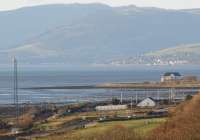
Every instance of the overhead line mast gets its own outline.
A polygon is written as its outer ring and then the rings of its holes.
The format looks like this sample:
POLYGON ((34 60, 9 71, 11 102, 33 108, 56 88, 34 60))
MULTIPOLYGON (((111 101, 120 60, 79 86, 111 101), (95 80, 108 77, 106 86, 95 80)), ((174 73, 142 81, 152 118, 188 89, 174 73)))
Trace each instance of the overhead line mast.
POLYGON ((14 58, 14 103, 16 114, 16 126, 19 127, 19 106, 18 91, 18 63, 16 58, 14 58))

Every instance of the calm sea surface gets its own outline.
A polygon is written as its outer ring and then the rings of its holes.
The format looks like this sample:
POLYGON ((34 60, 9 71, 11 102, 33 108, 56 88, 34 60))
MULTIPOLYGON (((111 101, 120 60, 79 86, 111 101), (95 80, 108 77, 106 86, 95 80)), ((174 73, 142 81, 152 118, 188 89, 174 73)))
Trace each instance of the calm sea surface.
MULTIPOLYGON (((42 86, 55 86, 78 85, 91 85, 110 82, 134 82, 155 81, 159 81, 161 76, 165 71, 158 71, 150 70, 152 71, 145 70, 141 71, 97 71, 85 72, 87 71, 81 72, 68 72, 61 71, 47 72, 19 72, 19 88, 35 87, 42 86)), ((50 102, 67 102, 65 103, 74 102, 97 101, 107 100, 111 100, 113 96, 114 97, 120 97, 121 93, 123 93, 123 97, 129 99, 136 96, 137 93, 140 98, 148 97, 150 96, 156 98, 168 98, 168 90, 159 90, 161 91, 153 90, 122 90, 91 89, 83 89, 49 90, 25 90, 19 89, 19 98, 20 102, 27 103, 50 102)), ((13 76, 12 72, 0 72, 0 104, 9 104, 13 103, 13 76)), ((193 75, 200 76, 200 71, 196 70, 180 71, 183 75, 193 75)), ((197 91, 180 90, 175 92, 182 93, 175 96, 178 98, 180 95, 180 99, 184 94, 184 96, 189 93, 192 94, 196 93, 197 91)))

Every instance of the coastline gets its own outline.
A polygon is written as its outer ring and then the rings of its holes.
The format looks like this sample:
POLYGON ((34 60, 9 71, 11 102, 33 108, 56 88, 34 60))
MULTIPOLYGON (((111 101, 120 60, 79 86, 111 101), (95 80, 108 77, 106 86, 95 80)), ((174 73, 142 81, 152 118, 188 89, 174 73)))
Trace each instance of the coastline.
POLYGON ((23 89, 35 90, 50 89, 111 89, 109 88, 116 89, 126 88, 133 89, 166 89, 170 88, 181 89, 200 89, 200 81, 193 83, 173 83, 175 82, 169 83, 153 82, 135 83, 108 83, 93 85, 81 85, 63 86, 50 86, 40 87, 36 87, 20 88, 23 89))

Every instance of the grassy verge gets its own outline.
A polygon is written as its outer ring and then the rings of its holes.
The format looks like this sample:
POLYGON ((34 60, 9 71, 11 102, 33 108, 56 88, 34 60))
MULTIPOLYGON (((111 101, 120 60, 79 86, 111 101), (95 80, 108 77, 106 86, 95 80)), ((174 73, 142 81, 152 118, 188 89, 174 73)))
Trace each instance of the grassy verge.
POLYGON ((89 134, 106 130, 115 126, 120 125, 124 126, 125 127, 130 128, 135 131, 139 133, 145 134, 149 131, 156 127, 162 123, 165 122, 166 119, 164 118, 158 118, 154 119, 147 119, 137 120, 121 121, 107 122, 103 123, 99 123, 95 126, 88 128, 78 130, 74 131, 75 136, 76 135, 85 134, 89 134))
POLYGON ((75 138, 81 136, 82 138, 95 135, 97 133, 103 133, 110 129, 114 128, 116 126, 122 126, 126 128, 127 128, 134 133, 134 132, 138 133, 142 136, 144 136, 153 129, 157 127, 161 124, 165 122, 167 120, 164 118, 157 118, 155 119, 148 119, 136 120, 122 121, 106 122, 102 123, 98 123, 94 126, 86 128, 74 130, 65 134, 55 134, 51 136, 46 137, 36 138, 33 140, 50 140, 53 138, 57 139, 58 138, 63 138, 62 140, 68 139, 67 138, 67 137, 71 137, 75 138))

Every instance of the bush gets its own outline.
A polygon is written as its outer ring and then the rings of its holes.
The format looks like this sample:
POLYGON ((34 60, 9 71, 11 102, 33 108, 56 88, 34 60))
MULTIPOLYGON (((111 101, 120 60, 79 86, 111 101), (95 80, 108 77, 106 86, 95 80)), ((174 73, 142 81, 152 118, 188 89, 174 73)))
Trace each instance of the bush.
POLYGON ((25 129, 31 127, 33 124, 33 119, 31 115, 27 114, 24 115, 19 118, 19 124, 20 128, 24 128, 25 129))
POLYGON ((191 95, 187 95, 185 99, 186 100, 190 100, 194 97, 191 95))
POLYGON ((120 100, 116 98, 112 98, 112 104, 114 105, 116 105, 120 104, 120 100))

